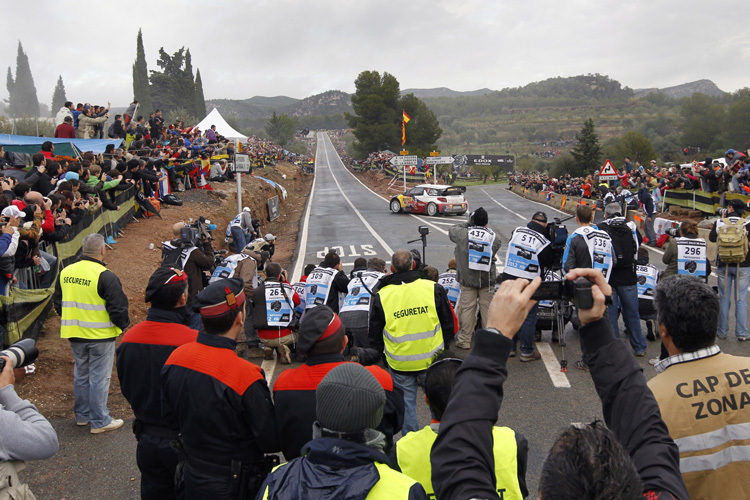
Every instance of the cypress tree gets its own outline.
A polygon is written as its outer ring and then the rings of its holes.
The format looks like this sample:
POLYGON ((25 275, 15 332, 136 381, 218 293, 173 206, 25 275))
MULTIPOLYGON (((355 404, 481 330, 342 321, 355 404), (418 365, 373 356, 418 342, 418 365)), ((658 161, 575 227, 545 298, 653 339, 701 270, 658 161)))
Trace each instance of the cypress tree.
POLYGON ((151 93, 149 83, 148 72, 143 43, 142 33, 139 28, 137 39, 137 53, 135 62, 133 65, 133 89, 134 99, 139 101, 140 105, 137 114, 147 116, 153 109, 151 98, 151 93))
POLYGON ((195 83, 195 90, 194 94, 195 98, 194 111, 196 118, 200 120, 206 115, 206 107, 200 72, 199 68, 196 72, 195 83))
MULTIPOLYGON (((185 65, 179 86, 181 90, 180 95, 180 107, 184 109, 189 113, 193 113, 195 105, 195 87, 192 64, 192 60, 190 51, 188 48, 185 55, 185 65)), ((200 115, 196 118, 200 119, 200 115)))
POLYGON ((51 116, 55 116, 58 110, 63 107, 67 99, 65 89, 61 75, 60 75, 54 90, 52 98, 52 103, 50 112, 51 116))
POLYGON ((587 175, 596 172, 600 167, 601 152, 599 144, 599 140, 594 128, 594 123, 592 118, 588 118, 585 122, 581 130, 578 143, 571 152, 576 166, 575 172, 569 172, 573 175, 587 175))
POLYGON ((14 81, 10 67, 8 70, 7 84, 9 95, 9 111, 11 116, 39 116, 39 103, 36 90, 30 68, 28 58, 23 50, 20 40, 18 46, 16 76, 14 81))

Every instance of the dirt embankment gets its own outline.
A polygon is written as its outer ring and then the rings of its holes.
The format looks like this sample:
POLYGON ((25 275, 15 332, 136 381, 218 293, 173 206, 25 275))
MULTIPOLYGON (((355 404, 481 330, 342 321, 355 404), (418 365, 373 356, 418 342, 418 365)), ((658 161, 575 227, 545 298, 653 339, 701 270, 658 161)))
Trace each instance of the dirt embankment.
MULTIPOLYGON (((144 302, 144 293, 148 280, 161 261, 160 241, 171 239, 171 226, 176 222, 202 216, 218 226, 213 233, 216 248, 225 248, 224 237, 227 224, 237 213, 236 182, 212 183, 213 191, 199 190, 177 193, 184 201, 183 207, 162 206, 161 218, 139 219, 138 223, 132 222, 124 228, 125 236, 119 238, 106 258, 107 267, 117 275, 129 300, 131 326, 145 320, 148 305, 144 302)), ((275 166, 256 171, 253 176, 245 175, 242 179, 242 204, 250 208, 254 217, 261 219, 261 234, 273 233, 277 238, 275 260, 285 267, 291 267, 296 244, 299 224, 312 184, 312 176, 303 174, 299 167, 286 163, 280 163, 275 166), (278 194, 280 203, 280 217, 271 223, 267 220, 266 200, 278 194), (281 190, 254 176, 272 180, 287 189, 287 198, 283 201, 281 190)), ((72 418, 74 398, 73 393, 73 359, 68 342, 59 338, 60 318, 54 313, 47 321, 37 343, 40 353, 35 373, 18 382, 17 389, 21 397, 31 400, 47 418, 72 418)), ((129 405, 120 392, 116 372, 113 368, 109 402, 109 410, 115 418, 128 418, 132 416, 129 405)))

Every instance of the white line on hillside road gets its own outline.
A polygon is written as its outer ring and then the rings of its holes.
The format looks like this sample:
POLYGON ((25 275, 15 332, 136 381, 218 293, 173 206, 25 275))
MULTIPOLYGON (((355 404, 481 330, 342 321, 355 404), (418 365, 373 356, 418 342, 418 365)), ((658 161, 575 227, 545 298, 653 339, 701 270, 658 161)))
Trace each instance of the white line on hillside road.
POLYGON ((261 368, 264 372, 266 381, 268 386, 271 387, 272 378, 276 368, 277 364, 276 359, 272 360, 263 360, 261 364, 261 368))
POLYGON ((502 208, 524 220, 528 219, 527 218, 520 214, 508 208, 496 200, 483 188, 481 189, 485 194, 485 195, 489 197, 494 203, 498 205, 502 208))
MULTIPOLYGON (((367 190, 384 201, 388 203, 388 200, 379 194, 375 192, 367 186, 359 179, 347 168, 343 164, 339 157, 339 161, 346 172, 348 173, 367 190)), ((435 225, 440 223, 434 223, 427 220, 419 217, 413 214, 408 214, 421 222, 431 226, 447 236, 449 232, 435 225)))
POLYGON ((537 342, 536 346, 542 357, 542 359, 554 386, 558 388, 570 388, 571 386, 569 381, 565 373, 560 371, 560 364, 549 344, 545 342, 537 342))
MULTIPOLYGON (((302 229, 302 233, 298 247, 297 261, 296 261, 292 277, 292 283, 296 283, 301 279, 304 264, 308 238, 308 233, 310 214, 312 209, 313 197, 317 176, 315 173, 315 169, 313 169, 313 173, 314 177, 307 203, 304 221, 302 229)), ((316 150, 316 166, 318 163, 318 153, 316 150)))
MULTIPOLYGON (((386 251, 389 255, 393 255, 393 251, 389 245, 385 241, 372 227, 367 221, 356 207, 350 200, 340 185, 332 169, 331 170, 331 175, 339 190, 342 196, 362 222, 368 230, 376 239, 386 251)), ((330 162, 327 148, 325 148, 326 160, 330 166, 330 162)))

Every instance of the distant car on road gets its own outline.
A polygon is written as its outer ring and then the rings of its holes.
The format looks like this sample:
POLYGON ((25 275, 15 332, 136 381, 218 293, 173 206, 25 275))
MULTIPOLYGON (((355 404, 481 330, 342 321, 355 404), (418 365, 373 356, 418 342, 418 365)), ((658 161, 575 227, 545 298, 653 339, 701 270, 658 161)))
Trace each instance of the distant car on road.
POLYGON ((464 194, 466 188, 462 187, 430 184, 423 184, 410 189, 403 194, 393 197, 390 202, 390 210, 394 213, 406 212, 426 214, 432 216, 440 214, 452 214, 463 215, 469 210, 464 194))

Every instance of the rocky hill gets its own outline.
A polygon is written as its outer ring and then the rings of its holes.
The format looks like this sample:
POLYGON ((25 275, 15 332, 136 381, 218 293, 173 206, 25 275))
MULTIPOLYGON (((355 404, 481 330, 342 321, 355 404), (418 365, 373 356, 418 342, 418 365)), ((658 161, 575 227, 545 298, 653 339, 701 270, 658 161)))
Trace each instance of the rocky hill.
POLYGON ((697 81, 660 89, 656 88, 636 89, 633 94, 637 97, 641 97, 653 92, 662 93, 672 98, 678 99, 691 96, 695 93, 702 93, 709 96, 720 96, 727 93, 723 91, 712 81, 707 79, 703 79, 697 81))
POLYGON ((353 111, 351 104, 350 95, 344 92, 334 90, 315 95, 301 100, 285 96, 268 97, 258 96, 243 100, 218 99, 206 100, 208 110, 215 106, 224 116, 233 116, 247 118, 254 118, 269 117, 274 111, 278 114, 284 113, 290 116, 323 116, 353 111))

